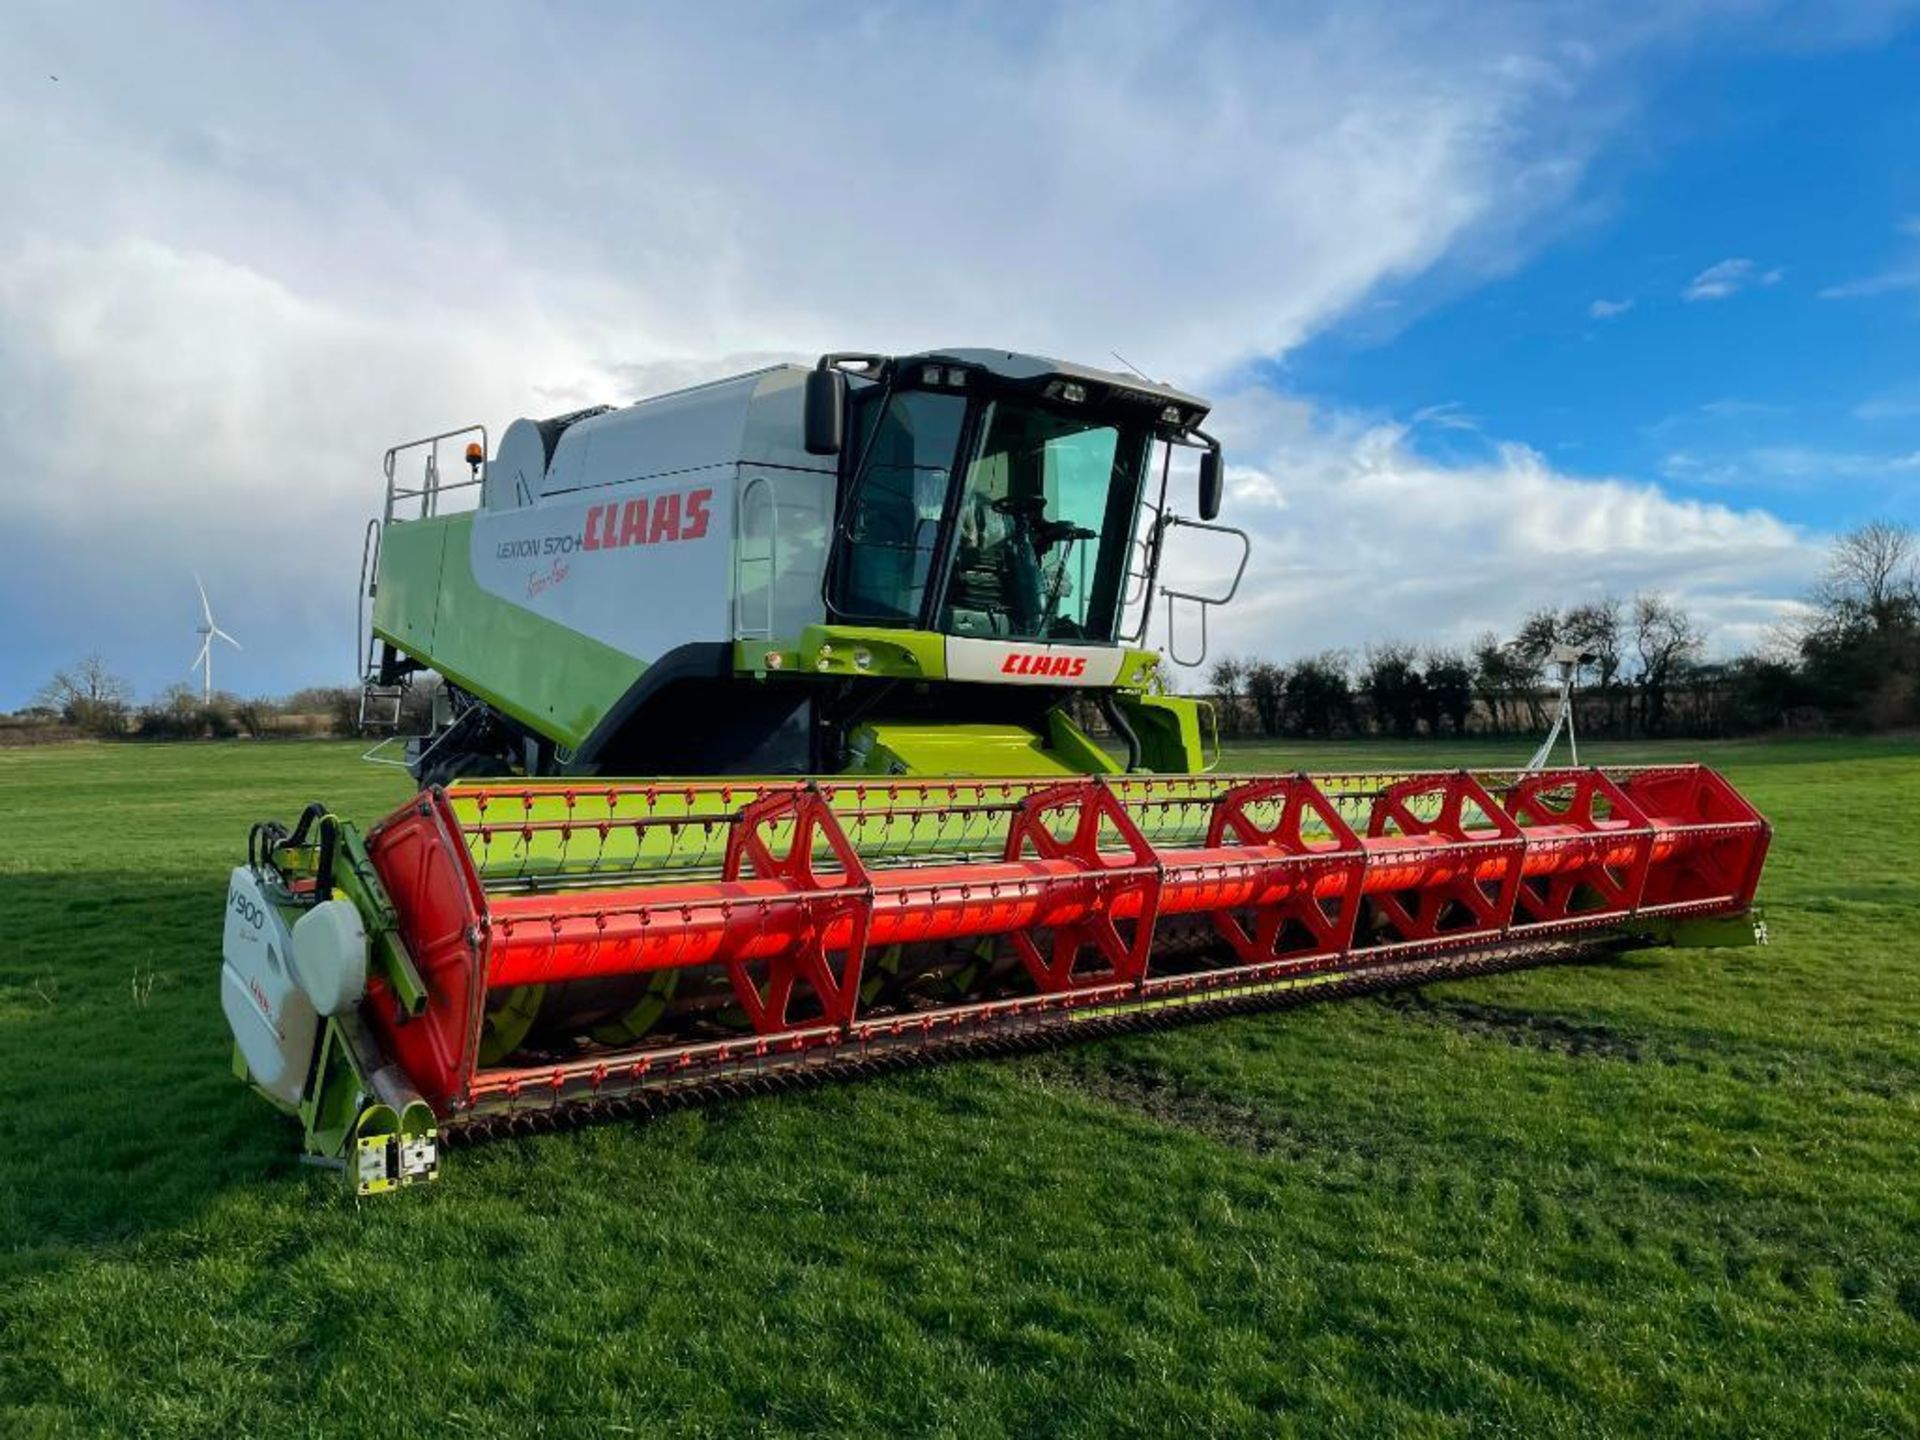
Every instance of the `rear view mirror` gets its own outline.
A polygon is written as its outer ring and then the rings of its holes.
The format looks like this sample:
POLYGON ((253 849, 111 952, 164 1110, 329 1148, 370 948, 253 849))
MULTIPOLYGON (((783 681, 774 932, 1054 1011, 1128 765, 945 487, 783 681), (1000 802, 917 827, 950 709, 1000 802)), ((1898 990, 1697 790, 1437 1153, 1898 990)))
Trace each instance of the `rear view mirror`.
POLYGON ((1215 445, 1202 452, 1199 463, 1198 507, 1200 520, 1209 521, 1216 519, 1221 509, 1224 482, 1222 451, 1215 445))
POLYGON ((809 454, 824 456, 839 454, 843 446, 843 433, 848 381, 844 373, 834 368, 816 368, 807 374, 804 393, 804 447, 809 454))

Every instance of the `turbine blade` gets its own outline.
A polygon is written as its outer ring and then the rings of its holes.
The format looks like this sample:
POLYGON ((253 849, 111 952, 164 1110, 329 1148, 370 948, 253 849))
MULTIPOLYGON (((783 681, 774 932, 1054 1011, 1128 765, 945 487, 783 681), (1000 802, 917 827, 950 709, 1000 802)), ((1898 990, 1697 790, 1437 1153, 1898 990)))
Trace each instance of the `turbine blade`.
POLYGON ((221 638, 238 650, 243 649, 239 641, 223 630, 216 626, 211 630, 211 635, 221 638))
POLYGON ((212 626, 213 622, 210 609, 210 605, 202 582, 195 571, 194 578, 202 605, 203 613, 206 624, 212 626))
POLYGON ((199 651, 195 658, 190 664, 188 668, 189 673, 200 666, 208 657, 210 638, 204 639, 199 651))

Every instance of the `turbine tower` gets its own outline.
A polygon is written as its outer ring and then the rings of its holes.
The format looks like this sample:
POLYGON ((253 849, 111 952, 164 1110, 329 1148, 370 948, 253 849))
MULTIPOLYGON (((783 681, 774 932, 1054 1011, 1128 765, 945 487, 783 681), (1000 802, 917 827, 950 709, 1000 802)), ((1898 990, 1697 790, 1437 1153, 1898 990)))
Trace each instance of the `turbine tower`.
POLYGON ((199 594, 204 622, 195 629, 202 638, 199 654, 189 667, 189 673, 196 667, 202 668, 203 688, 203 703, 210 702, 212 692, 211 669, 211 642, 217 636, 238 650, 242 649, 240 643, 215 623, 204 586, 196 573, 194 577, 199 594))

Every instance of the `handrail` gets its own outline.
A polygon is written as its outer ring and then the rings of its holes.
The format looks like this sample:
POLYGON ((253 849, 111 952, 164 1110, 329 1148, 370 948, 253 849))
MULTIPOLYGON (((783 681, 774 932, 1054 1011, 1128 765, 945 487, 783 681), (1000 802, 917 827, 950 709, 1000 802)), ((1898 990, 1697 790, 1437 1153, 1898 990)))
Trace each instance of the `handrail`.
POLYGON ((439 497, 444 492, 484 486, 491 449, 488 433, 484 425, 476 423, 402 443, 387 449, 383 459, 383 471, 387 484, 382 523, 394 522, 396 501, 419 499, 419 515, 407 518, 431 518, 439 513, 439 497), (471 479, 444 484, 440 480, 439 445, 444 442, 475 434, 479 437, 482 461, 471 479), (395 472, 398 458, 402 453, 427 446, 422 484, 418 489, 395 484, 395 472))
POLYGON ((370 516, 363 537, 363 550, 356 608, 356 663, 363 678, 373 672, 374 639, 368 622, 367 601, 376 594, 380 548, 381 526, 376 518, 370 516))
POLYGON ((1237 527, 1187 519, 1178 515, 1165 515, 1156 529, 1156 550, 1162 542, 1166 531, 1176 526, 1236 536, 1241 542, 1241 554, 1230 585, 1222 595, 1202 595, 1160 584, 1159 595, 1167 601, 1167 657, 1181 668, 1194 668, 1204 663, 1209 649, 1207 615, 1211 607, 1231 603, 1244 577, 1251 550, 1250 536, 1237 527), (1194 604, 1199 617, 1199 650, 1191 659, 1180 655, 1176 639, 1176 602, 1180 599, 1194 604))
POLYGON ((1211 699, 1196 696, 1196 715, 1204 713, 1211 731, 1212 744, 1209 756, 1204 733, 1200 738, 1203 762, 1202 767, 1203 774, 1217 771, 1223 757, 1217 708, 1211 699))

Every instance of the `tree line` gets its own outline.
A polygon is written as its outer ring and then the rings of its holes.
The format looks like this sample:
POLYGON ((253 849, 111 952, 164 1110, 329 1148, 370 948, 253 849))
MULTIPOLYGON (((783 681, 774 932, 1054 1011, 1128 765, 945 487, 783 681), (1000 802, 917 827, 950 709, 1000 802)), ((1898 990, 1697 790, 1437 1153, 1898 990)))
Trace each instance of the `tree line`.
MULTIPOLYGON (((1656 592, 1535 610, 1508 636, 1488 633, 1464 649, 1381 642, 1358 653, 1331 649, 1286 662, 1228 656, 1213 663, 1206 680, 1224 733, 1312 738, 1537 733, 1548 726, 1556 696, 1551 666, 1555 654, 1578 654, 1576 724, 1581 733, 1617 737, 1711 737, 1785 729, 1886 729, 1920 724, 1920 536, 1907 524, 1877 520, 1837 539, 1821 579, 1794 620, 1780 628, 1761 653, 1708 662, 1701 628, 1683 606, 1656 592)), ((312 687, 278 699, 207 696, 178 683, 142 705, 101 656, 93 655, 56 673, 28 709, 0 719, 0 738, 51 738, 62 733, 115 738, 173 739, 359 733, 360 691, 354 687, 312 687)), ((422 682, 404 695, 401 733, 426 730, 433 690, 422 682)))
POLYGON ((1906 524, 1876 520, 1835 540, 1822 578, 1794 618, 1778 627, 1760 653, 1708 661, 1702 628, 1683 606, 1656 591, 1534 610, 1507 636, 1487 632, 1468 647, 1419 647, 1391 640, 1355 651, 1327 650, 1282 663, 1263 658, 1222 657, 1209 668, 1206 687, 1225 734, 1308 738, 1537 733, 1547 728, 1557 697, 1557 656, 1575 656, 1575 722, 1581 733, 1618 737, 1713 737, 1786 729, 1883 729, 1920 724, 1920 537, 1906 524))
MULTIPOLYGON (((133 688, 96 653, 56 672, 26 709, 0 719, 0 739, 36 740, 75 735, 97 738, 156 740, 345 736, 360 734, 360 689, 343 686, 308 687, 281 697, 243 697, 224 691, 207 696, 188 684, 175 684, 143 703, 136 703, 133 688)), ((418 733, 427 727, 432 697, 431 678, 404 693, 400 721, 403 733, 418 733)))

